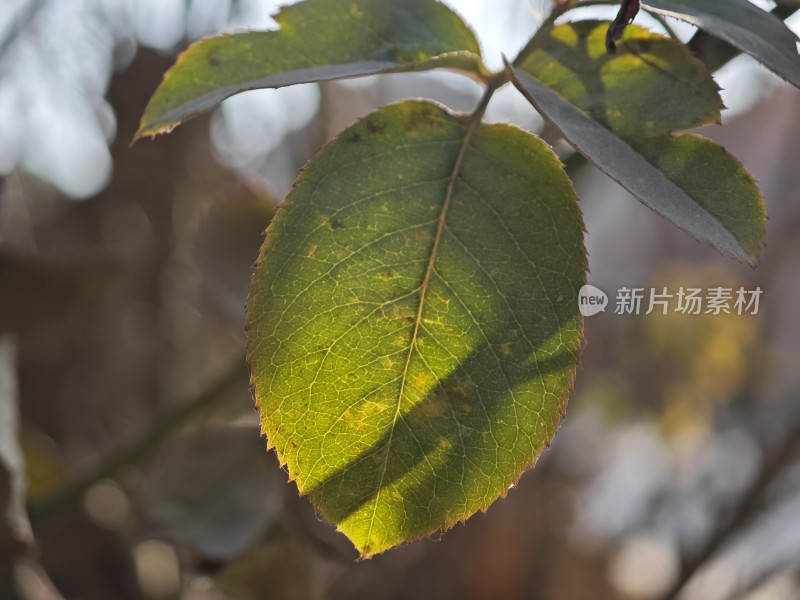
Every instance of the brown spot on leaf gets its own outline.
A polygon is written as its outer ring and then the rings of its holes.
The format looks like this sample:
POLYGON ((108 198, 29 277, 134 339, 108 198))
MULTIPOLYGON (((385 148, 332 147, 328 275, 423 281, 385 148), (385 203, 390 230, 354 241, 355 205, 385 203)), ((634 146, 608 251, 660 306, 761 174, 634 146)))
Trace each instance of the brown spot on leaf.
POLYGON ((384 135, 386 132, 386 128, 384 124, 373 120, 367 120, 365 124, 367 129, 371 134, 378 135, 384 135))
POLYGON ((432 108, 433 107, 423 106, 410 114, 407 120, 407 129, 410 130, 429 128, 435 124, 434 114, 432 108))

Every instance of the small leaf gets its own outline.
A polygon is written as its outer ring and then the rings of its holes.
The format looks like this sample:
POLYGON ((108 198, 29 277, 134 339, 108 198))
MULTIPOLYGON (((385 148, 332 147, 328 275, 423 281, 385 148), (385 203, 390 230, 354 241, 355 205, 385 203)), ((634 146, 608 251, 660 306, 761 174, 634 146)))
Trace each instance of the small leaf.
POLYGON ((552 151, 534 136, 506 125, 482 125, 423 101, 408 101, 383 108, 342 133, 306 169, 268 229, 248 301, 249 353, 252 380, 265 434, 302 493, 308 494, 319 512, 346 533, 365 557, 454 525, 502 496, 552 439, 563 414, 576 367, 582 329, 576 295, 586 279, 582 220, 569 179, 552 151))
POLYGON ((275 466, 263 452, 263 443, 254 429, 241 427, 207 429, 182 435, 167 443, 144 478, 140 501, 148 522, 148 535, 186 545, 205 558, 227 560, 247 550, 269 526, 281 508, 281 481, 275 466))
POLYGON ((455 13, 437 0, 405 0, 401 3, 382 0, 307 0, 283 9, 274 17, 281 27, 279 31, 235 33, 208 38, 192 45, 168 72, 146 108, 137 137, 150 136, 169 131, 183 121, 210 109, 227 97, 243 91, 261 88, 277 88, 296 84, 390 72, 446 68, 464 71, 478 77, 484 77, 486 73, 480 58, 480 49, 474 35, 455 13))
POLYGON ((716 86, 703 67, 681 44, 630 25, 615 57, 607 55, 605 47, 605 23, 582 22, 558 26, 530 45, 521 63, 513 68, 515 84, 580 152, 649 207, 697 238, 740 260, 754 263, 763 243, 765 220, 763 200, 754 180, 738 162, 722 148, 698 136, 674 135, 670 132, 719 121, 721 104, 716 86))
POLYGON ((642 4, 647 10, 680 19, 693 24, 750 55, 781 77, 796 86, 800 87, 800 60, 797 49, 798 38, 781 19, 759 8, 748 0, 648 0, 642 4))

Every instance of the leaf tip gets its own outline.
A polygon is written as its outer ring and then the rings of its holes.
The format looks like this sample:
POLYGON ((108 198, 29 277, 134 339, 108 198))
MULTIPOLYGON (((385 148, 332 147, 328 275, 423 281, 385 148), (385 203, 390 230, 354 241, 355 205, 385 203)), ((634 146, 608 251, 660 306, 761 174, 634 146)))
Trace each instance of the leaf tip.
POLYGON ((136 132, 130 144, 132 146, 142 139, 148 138, 152 140, 153 139, 160 135, 171 133, 179 123, 159 124, 148 123, 143 120, 139 128, 136 132))
POLYGON ((746 260, 746 264, 753 269, 756 269, 759 265, 761 252, 766 245, 762 243, 754 252, 750 252, 747 256, 746 260))

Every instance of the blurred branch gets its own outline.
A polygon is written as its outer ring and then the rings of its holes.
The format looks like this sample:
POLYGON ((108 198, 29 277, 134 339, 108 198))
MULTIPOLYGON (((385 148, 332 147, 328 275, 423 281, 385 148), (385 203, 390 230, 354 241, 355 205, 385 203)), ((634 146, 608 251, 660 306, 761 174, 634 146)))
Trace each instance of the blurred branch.
POLYGON ((737 589, 733 597, 738 598, 751 598, 754 594, 758 594, 762 588, 769 585, 771 581, 778 578, 785 577, 793 579, 796 583, 796 588, 800 590, 800 566, 795 559, 784 561, 756 577, 753 581, 748 582, 737 589))
POLYGON ((716 553, 722 547, 745 528, 755 516, 761 512, 764 506, 766 494, 771 484, 776 481, 786 468, 792 464, 800 447, 800 420, 790 430, 777 450, 770 456, 765 451, 765 457, 755 478, 732 509, 729 519, 720 518, 716 529, 701 548, 693 556, 685 557, 682 563, 681 574, 674 586, 663 596, 664 600, 675 599, 690 580, 716 553))
POLYGON ((95 469, 67 484, 47 498, 30 506, 29 513, 32 522, 40 521, 54 510, 79 498, 92 486, 101 480, 111 477, 123 466, 140 462, 159 446, 161 442, 199 410, 209 405, 220 396, 247 380, 247 370, 244 357, 239 357, 216 379, 206 388, 194 397, 178 404, 176 408, 169 409, 153 420, 152 425, 130 444, 116 451, 95 469))
POLYGON ((3 56, 16 41, 19 37, 27 28, 45 5, 48 0, 31 0, 22 13, 10 27, 4 38, 0 42, 0 60, 3 56))
POLYGON ((15 595, 14 597, 23 600, 65 600, 40 564, 31 558, 26 558, 18 562, 14 567, 16 586, 18 589, 12 591, 15 595))

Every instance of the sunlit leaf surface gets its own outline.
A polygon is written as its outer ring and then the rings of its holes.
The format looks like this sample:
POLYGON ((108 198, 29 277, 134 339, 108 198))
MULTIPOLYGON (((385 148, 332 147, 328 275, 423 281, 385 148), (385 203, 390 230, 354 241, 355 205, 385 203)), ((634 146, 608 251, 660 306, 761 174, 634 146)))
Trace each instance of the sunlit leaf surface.
POLYGON ((309 495, 318 512, 345 532, 365 556, 448 527, 492 503, 511 486, 551 440, 562 417, 575 372, 582 330, 576 294, 586 278, 583 227, 573 190, 558 160, 544 143, 528 133, 506 125, 480 125, 427 102, 409 101, 383 108, 344 132, 310 163, 268 229, 248 302, 249 360, 264 433, 302 492, 309 495))
POLYGON ((485 73, 480 57, 480 48, 473 34, 454 12, 435 0, 406 0, 402 2, 387 2, 383 0, 307 0, 282 9, 275 19, 281 27, 276 31, 235 33, 208 38, 191 46, 168 72, 146 108, 137 137, 150 136, 167 131, 186 119, 208 110, 224 99, 239 92, 260 88, 277 88, 295 84, 389 72, 449 68, 481 76, 485 73))
POLYGON ((734 157, 713 142, 696 135, 670 133, 719 121, 722 105, 715 82, 683 45, 630 25, 614 57, 607 54, 605 44, 607 24, 590 21, 559 26, 537 37, 514 67, 515 84, 581 153, 652 209, 697 238, 740 260, 754 264, 762 246, 765 228, 764 201, 754 180, 734 157))

